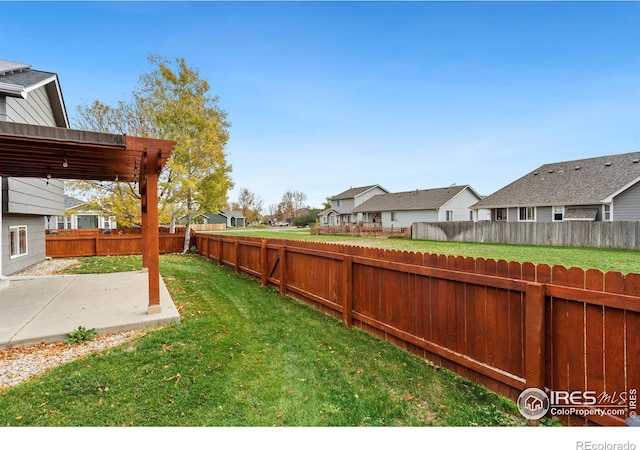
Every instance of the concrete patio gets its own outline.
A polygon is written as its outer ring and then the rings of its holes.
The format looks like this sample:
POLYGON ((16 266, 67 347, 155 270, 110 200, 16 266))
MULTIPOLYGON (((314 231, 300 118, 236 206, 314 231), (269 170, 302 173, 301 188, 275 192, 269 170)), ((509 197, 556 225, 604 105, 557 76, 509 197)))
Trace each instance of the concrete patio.
POLYGON ((121 273, 90 275, 71 275, 9 278, 9 285, 0 291, 0 348, 7 348, 38 343, 62 341, 80 325, 88 329, 94 328, 100 334, 156 327, 161 325, 180 322, 179 313, 161 277, 160 280, 160 298, 161 312, 157 314, 148 314, 148 273, 139 271, 121 273))

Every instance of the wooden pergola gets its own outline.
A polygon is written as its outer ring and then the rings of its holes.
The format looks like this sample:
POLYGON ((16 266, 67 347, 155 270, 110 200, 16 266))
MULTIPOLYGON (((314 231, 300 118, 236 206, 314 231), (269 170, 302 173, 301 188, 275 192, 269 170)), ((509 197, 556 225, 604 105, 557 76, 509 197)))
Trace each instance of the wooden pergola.
POLYGON ((158 196, 158 178, 175 145, 173 141, 41 126, 4 122, 0 122, 0 176, 54 179, 138 182, 141 199, 142 215, 143 268, 148 269, 149 287, 149 314, 161 312, 160 299, 158 196))

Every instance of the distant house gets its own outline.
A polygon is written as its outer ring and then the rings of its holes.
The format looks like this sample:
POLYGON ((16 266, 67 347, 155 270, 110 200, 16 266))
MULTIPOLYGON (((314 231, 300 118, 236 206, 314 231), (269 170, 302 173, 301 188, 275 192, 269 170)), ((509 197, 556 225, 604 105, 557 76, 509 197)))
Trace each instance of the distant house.
POLYGON ((392 193, 388 193, 375 196, 355 208, 353 212, 362 218, 362 223, 381 223, 382 228, 401 228, 408 227, 415 222, 472 221, 472 213, 470 206, 478 202, 482 197, 469 185, 439 188, 392 193))
MULTIPOLYGON (((217 213, 202 213, 194 217, 193 223, 198 224, 225 224, 227 228, 232 227, 246 227, 246 219, 241 211, 234 211, 224 210, 217 213)), ((186 216, 182 216, 178 221, 180 224, 184 224, 186 220, 186 216)))
POLYGON ((386 189, 377 184, 353 188, 347 190, 330 198, 331 203, 331 207, 319 213, 320 225, 325 226, 345 225, 359 222, 358 214, 353 212, 355 208, 374 196, 389 193, 386 189))
POLYGON ((486 215, 479 212, 477 219, 504 222, 614 221, 640 221, 640 152, 630 153, 545 164, 478 202, 471 208, 475 211, 487 211, 486 215))
POLYGON ((87 207, 87 202, 65 195, 65 214, 57 217, 57 229, 113 229, 117 228, 115 217, 106 217, 100 212, 87 207))
MULTIPOLYGON (((56 217, 64 214, 64 185, 63 180, 5 177, 0 179, 2 203, 2 214, 0 220, 0 242, 1 254, 0 275, 9 275, 44 260, 46 255, 45 240, 45 228, 55 228, 56 217)), ((57 75, 55 73, 33 70, 30 65, 8 61, 0 60, 0 121, 65 128, 69 128, 69 123, 57 75)))
MULTIPOLYGON (((223 210, 217 214, 218 217, 224 218, 227 227, 246 227, 246 219, 241 211, 235 211, 223 210)), ((221 223, 219 222, 208 222, 211 223, 221 223)), ((217 215, 213 215, 214 218, 217 215)))

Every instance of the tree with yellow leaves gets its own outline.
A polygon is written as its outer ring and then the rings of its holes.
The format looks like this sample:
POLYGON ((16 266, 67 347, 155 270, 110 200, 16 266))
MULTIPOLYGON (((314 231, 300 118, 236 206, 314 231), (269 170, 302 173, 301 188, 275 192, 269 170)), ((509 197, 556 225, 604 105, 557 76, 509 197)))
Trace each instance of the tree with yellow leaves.
MULTIPOLYGON (((90 106, 78 108, 80 128, 95 131, 137 135, 176 141, 176 146, 160 177, 160 205, 161 220, 170 222, 172 228, 179 218, 183 218, 186 225, 184 252, 189 251, 190 229, 194 216, 201 212, 216 212, 226 205, 228 191, 233 185, 230 175, 231 168, 226 161, 225 147, 229 137, 227 115, 218 105, 219 97, 210 95, 210 84, 200 78, 198 71, 188 67, 184 59, 176 59, 173 64, 160 56, 150 56, 149 60, 156 69, 141 76, 139 89, 135 91, 131 102, 120 101, 114 109, 97 101, 90 106)), ((114 183, 89 184, 77 182, 74 188, 90 188, 93 202, 101 205, 102 209, 108 208, 119 224, 130 225, 139 223, 139 206, 131 213, 137 194, 135 189, 114 180, 114 183)))

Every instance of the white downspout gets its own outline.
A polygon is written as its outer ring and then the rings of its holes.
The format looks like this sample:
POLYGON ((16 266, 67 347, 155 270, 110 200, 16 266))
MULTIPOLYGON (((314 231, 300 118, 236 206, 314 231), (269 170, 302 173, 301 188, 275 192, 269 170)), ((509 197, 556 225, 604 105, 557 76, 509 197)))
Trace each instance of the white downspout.
POLYGON ((9 286, 10 282, 8 278, 4 277, 3 272, 3 230, 4 230, 2 222, 3 211, 2 192, 2 177, 0 177, 0 290, 1 290, 9 286))

